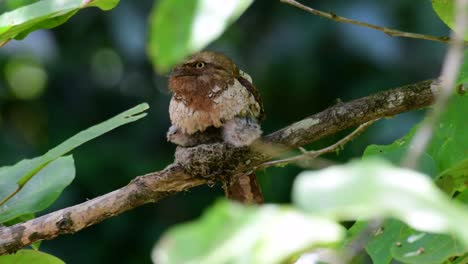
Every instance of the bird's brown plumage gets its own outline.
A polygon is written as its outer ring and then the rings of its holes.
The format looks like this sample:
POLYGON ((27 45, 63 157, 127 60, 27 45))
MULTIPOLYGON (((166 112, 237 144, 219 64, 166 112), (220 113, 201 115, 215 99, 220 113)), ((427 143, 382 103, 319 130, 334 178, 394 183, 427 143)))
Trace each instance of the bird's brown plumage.
MULTIPOLYGON (((195 54, 181 64, 176 66, 170 74, 169 87, 173 94, 169 108, 172 125, 168 132, 168 140, 181 146, 188 147, 201 144, 223 141, 238 147, 250 145, 253 141, 259 138, 262 132, 259 123, 263 118, 264 112, 261 97, 252 83, 250 76, 240 70, 232 60, 220 53, 204 51, 195 54)), ((224 183, 226 196, 231 199, 246 203, 261 203, 263 198, 254 174, 238 176, 224 183)))
POLYGON ((206 51, 194 54, 181 64, 176 66, 170 75, 169 82, 169 87, 173 94, 170 104, 169 110, 172 124, 180 128, 184 133, 191 134, 204 130, 211 126, 220 127, 226 122, 238 116, 253 118, 260 121, 263 117, 263 106, 259 94, 251 82, 250 76, 240 71, 234 62, 226 56, 221 53, 206 51))

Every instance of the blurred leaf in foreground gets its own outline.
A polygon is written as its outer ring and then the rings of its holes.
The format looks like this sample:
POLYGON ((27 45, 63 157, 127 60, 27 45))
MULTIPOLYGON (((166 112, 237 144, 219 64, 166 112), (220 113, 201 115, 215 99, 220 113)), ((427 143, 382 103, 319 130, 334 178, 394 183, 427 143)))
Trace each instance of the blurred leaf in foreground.
MULTIPOLYGON (((455 0, 431 0, 432 2, 432 6, 435 12, 444 23, 453 30, 454 29, 455 21, 455 0)), ((468 40, 468 35, 465 35, 465 40, 468 40)))
POLYGON ((344 228, 337 223, 322 218, 305 215, 291 208, 277 205, 251 206, 244 206, 233 202, 221 201, 206 212, 200 220, 173 228, 166 233, 153 250, 152 257, 154 263, 162 264, 177 263, 192 264, 201 263, 207 264, 236 263, 269 264, 280 263, 297 253, 318 245, 335 243, 341 240, 344 234, 344 228))
POLYGON ((91 6, 96 6, 103 10, 108 10, 114 7, 118 4, 119 0, 95 0, 91 1, 77 0, 68 0, 64 1, 60 0, 42 0, 31 4, 23 6, 9 12, 4 13, 0 15, 0 43, 7 41, 10 39, 21 39, 34 30, 52 28, 64 23, 80 9, 91 6))
POLYGON ((253 0, 195 0, 191 1, 181 0, 160 0, 153 10, 150 21, 148 52, 156 69, 160 72, 166 72, 175 64, 179 62, 189 55, 202 49, 222 34, 226 28, 230 25, 249 7, 253 0))
POLYGON ((293 191, 293 202, 306 211, 316 215, 328 216, 339 221, 346 220, 362 220, 374 218, 392 218, 399 219, 415 229, 427 232, 450 234, 459 239, 468 250, 468 208, 457 201, 453 201, 437 188, 427 176, 416 171, 396 167, 383 160, 377 159, 366 159, 359 161, 354 161, 344 165, 330 167, 324 170, 303 172, 299 175, 294 184, 293 191))

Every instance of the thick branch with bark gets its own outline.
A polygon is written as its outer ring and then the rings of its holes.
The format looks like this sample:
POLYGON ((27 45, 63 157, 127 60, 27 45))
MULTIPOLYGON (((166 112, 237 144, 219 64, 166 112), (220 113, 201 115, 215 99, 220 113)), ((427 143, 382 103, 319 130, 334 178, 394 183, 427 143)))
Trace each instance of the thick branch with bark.
POLYGON ((190 148, 177 148, 175 156, 175 161, 164 170, 137 177, 126 186, 104 195, 71 207, 66 208, 22 223, 7 227, 0 227, 0 254, 4 254, 14 252, 37 241, 51 239, 60 235, 74 233, 111 217, 147 203, 155 202, 167 196, 210 182, 225 181, 226 177, 232 177, 249 172, 257 166, 283 151, 305 145, 348 128, 356 126, 375 119, 394 115, 404 112, 429 106, 433 103, 437 90, 432 85, 432 81, 428 80, 365 97, 349 102, 336 105, 264 137, 262 142, 251 148, 236 148, 227 144, 219 143, 201 145, 190 148), (274 145, 271 151, 263 152, 261 146, 274 145), (275 146, 285 146, 280 148, 275 146))

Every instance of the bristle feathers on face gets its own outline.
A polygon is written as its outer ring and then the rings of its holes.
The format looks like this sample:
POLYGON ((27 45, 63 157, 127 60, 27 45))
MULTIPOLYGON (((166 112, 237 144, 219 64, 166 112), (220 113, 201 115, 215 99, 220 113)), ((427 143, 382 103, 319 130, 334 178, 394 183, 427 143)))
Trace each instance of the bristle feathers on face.
POLYGON ((188 58, 182 63, 175 67, 170 76, 172 77, 183 76, 190 76, 217 73, 223 72, 223 73, 232 77, 236 77, 239 75, 239 71, 235 63, 229 58, 223 54, 218 52, 208 51, 203 51, 194 54, 188 58))
POLYGON ((178 127, 183 132, 191 135, 197 132, 201 132, 210 127, 219 128, 228 121, 237 116, 242 117, 252 117, 259 121, 263 115, 263 106, 258 93, 252 83, 250 76, 240 71, 233 61, 223 54, 209 51, 205 51, 194 54, 184 62, 175 67, 171 73, 169 79, 169 88, 174 94, 170 104, 170 115, 172 124, 178 127))

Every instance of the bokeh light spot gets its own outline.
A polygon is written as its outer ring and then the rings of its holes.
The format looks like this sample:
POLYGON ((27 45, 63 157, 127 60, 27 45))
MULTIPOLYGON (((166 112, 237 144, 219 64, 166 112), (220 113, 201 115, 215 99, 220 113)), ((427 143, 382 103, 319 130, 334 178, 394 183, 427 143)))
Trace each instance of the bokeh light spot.
POLYGON ((10 60, 7 64, 5 68, 5 74, 6 80, 9 86, 10 90, 14 97, 23 100, 31 100, 39 97, 44 92, 47 81, 47 74, 43 67, 39 63, 35 61, 30 59, 19 58, 15 58, 10 60))
POLYGON ((91 73, 94 81, 100 85, 109 87, 114 86, 118 84, 122 78, 123 70, 123 63, 121 58, 115 51, 111 49, 105 48, 106 49, 101 49, 94 53, 93 58, 92 56, 91 73))

